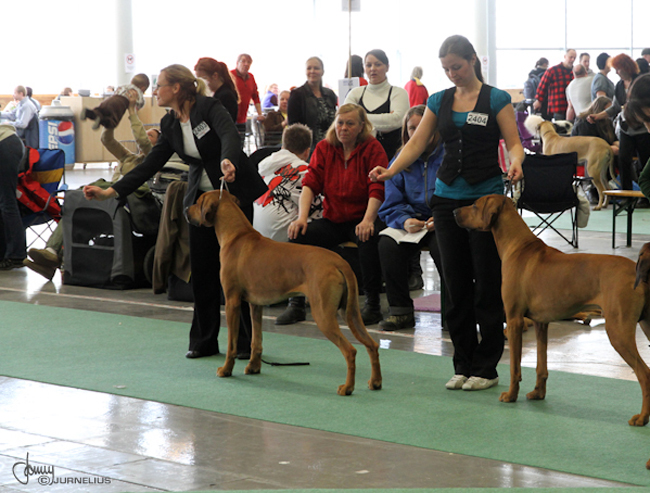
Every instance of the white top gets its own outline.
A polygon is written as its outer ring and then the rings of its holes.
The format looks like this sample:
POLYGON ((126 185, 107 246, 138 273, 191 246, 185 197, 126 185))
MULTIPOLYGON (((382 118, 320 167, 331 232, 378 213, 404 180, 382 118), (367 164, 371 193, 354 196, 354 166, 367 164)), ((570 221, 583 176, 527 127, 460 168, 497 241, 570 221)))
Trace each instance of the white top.
POLYGON ((346 96, 345 103, 350 103, 359 104, 363 94, 363 102, 365 107, 371 112, 385 103, 391 88, 392 87, 390 107, 391 113, 381 114, 368 114, 368 118, 373 125, 375 130, 382 133, 392 131, 401 128, 403 119, 410 107, 408 95, 405 89, 396 86, 391 86, 387 79, 379 84, 370 84, 366 86, 357 87, 351 90, 346 96))
MULTIPOLYGON (((183 138, 184 153, 196 159, 201 159, 201 156, 199 152, 194 139, 194 135, 192 131, 191 121, 189 119, 186 123, 180 122, 183 138)), ((204 168, 198 189, 205 191, 212 191, 214 188, 204 168)))
MULTIPOLYGON (((287 242, 289 237, 287 231, 290 223, 298 217, 299 209, 299 200, 302 187, 302 179, 308 170, 308 164, 286 149, 281 149, 260 162, 258 169, 261 176, 269 187, 269 191, 254 202, 253 227, 264 236, 276 241, 287 242)), ((310 219, 320 218, 322 214, 321 199, 319 195, 314 200, 310 214, 310 219)))
POLYGON ((576 116, 578 115, 587 109, 591 103, 591 86, 593 77, 591 76, 582 77, 576 78, 570 82, 566 89, 566 95, 567 101, 570 101, 574 109, 576 116))

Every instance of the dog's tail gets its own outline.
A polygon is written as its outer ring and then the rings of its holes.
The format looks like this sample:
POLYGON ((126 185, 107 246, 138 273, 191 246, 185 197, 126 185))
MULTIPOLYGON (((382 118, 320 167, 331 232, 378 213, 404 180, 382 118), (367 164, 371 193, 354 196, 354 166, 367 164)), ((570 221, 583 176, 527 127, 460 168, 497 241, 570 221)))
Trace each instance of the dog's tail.
POLYGON ((538 130, 540 125, 544 120, 543 118, 537 115, 529 115, 524 122, 525 127, 531 135, 538 135, 538 130))
POLYGON ((608 155, 608 166, 601 166, 601 182, 606 190, 610 189, 607 171, 609 171, 609 176, 616 182, 620 185, 621 184, 617 181, 614 161, 615 163, 614 153, 610 147, 608 155))
POLYGON ((345 313, 345 319, 348 326, 356 339, 367 347, 376 347, 377 344, 368 333, 362 318, 360 310, 358 292, 358 283, 353 271, 347 262, 339 267, 339 271, 343 276, 346 283, 346 290, 344 294, 345 300, 341 300, 345 313))

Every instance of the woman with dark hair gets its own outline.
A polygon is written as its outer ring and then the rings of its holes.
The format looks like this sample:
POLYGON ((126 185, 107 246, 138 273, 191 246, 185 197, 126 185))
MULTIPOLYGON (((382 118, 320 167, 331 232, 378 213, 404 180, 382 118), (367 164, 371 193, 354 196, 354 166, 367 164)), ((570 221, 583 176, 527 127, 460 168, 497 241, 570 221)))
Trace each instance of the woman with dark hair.
MULTIPOLYGON (((627 103, 624 110, 625 118, 628 123, 633 126, 644 126, 649 133, 650 131, 650 74, 644 74, 636 79, 629 90, 627 103)), ((650 166, 646 164, 639 178, 639 186, 641 190, 646 197, 650 197, 650 166)))
POLYGON ((541 57, 536 63, 534 69, 530 71, 528 75, 528 79, 524 83, 523 93, 525 100, 534 100, 536 95, 537 87, 538 86, 542 76, 549 66, 549 62, 547 58, 541 57))
POLYGON ((498 160, 499 138, 505 139, 511 162, 507 177, 514 182, 521 179, 524 153, 519 136, 509 94, 481 82, 476 53, 471 43, 464 36, 453 36, 446 39, 439 51, 442 68, 454 86, 430 96, 422 121, 416 131, 389 169, 377 167, 371 171, 371 179, 384 181, 398 174, 422 155, 435 133, 439 130, 446 152, 437 174, 434 196, 430 199, 446 289, 446 319, 454 348, 454 375, 446 384, 447 389, 480 390, 490 388, 498 383, 497 364, 503 352, 504 340, 503 328, 504 314, 501 296, 501 264, 492 234, 460 228, 454 219, 454 209, 474 203, 476 199, 489 194, 503 194, 504 188, 498 160), (477 333, 477 324, 480 331, 480 339, 477 333))
POLYGON ((384 51, 376 49, 367 53, 365 57, 365 69, 369 81, 369 85, 352 89, 346 96, 345 103, 351 103, 360 105, 366 110, 368 117, 376 132, 376 137, 386 152, 388 159, 392 158, 401 144, 400 131, 404 116, 410 107, 408 93, 402 88, 390 85, 386 75, 389 69, 389 61, 384 51))
POLYGON ((644 167, 650 157, 650 135, 644 126, 639 124, 631 125, 627 122, 622 110, 627 100, 627 92, 638 75, 638 66, 634 60, 626 54, 621 53, 612 59, 611 64, 620 78, 616 85, 612 105, 604 111, 588 116, 588 122, 593 123, 603 119, 610 118, 615 122, 615 129, 619 142, 618 164, 621 181, 621 189, 626 190, 632 190, 637 173, 633 168, 633 157, 638 156, 640 167, 644 167))
POLYGON ((204 80, 213 97, 221 101, 221 102, 233 119, 236 122, 238 112, 239 96, 237 89, 226 64, 209 57, 205 57, 199 59, 194 68, 196 77, 204 80))
MULTIPOLYGON (((413 257, 420 261, 420 250, 427 246, 438 271, 442 272, 440 258, 429 201, 435 190, 436 173, 441 164, 444 152, 439 133, 435 132, 421 155, 404 170, 385 182, 385 197, 379 211, 379 218, 388 226, 379 236, 379 254, 389 307, 389 316, 379 323, 380 329, 390 331, 415 327, 413 302, 409 293, 409 275, 408 268, 413 257), (424 236, 413 242, 400 240, 404 234, 419 234, 424 236)), ((402 128, 402 141, 405 146, 415 132, 421 121, 426 108, 423 104, 410 109, 405 116, 402 128)))
MULTIPOLYGON (((362 107, 354 104, 344 104, 339 109, 325 139, 318 143, 312 155, 308 170, 303 178, 298 218, 289 225, 288 236, 293 242, 331 248, 347 241, 354 241, 358 247, 362 284, 366 299, 361 314, 365 325, 375 324, 382 320, 380 303, 381 271, 377 244, 380 225, 377 221, 377 213, 384 198, 384 184, 371 182, 368 173, 379 162, 388 165, 385 153, 380 145, 372 135, 372 125, 362 107), (310 210, 314 197, 319 194, 323 196, 323 218, 308 222, 310 210)), ((305 319, 305 298, 291 298, 287 309, 275 322, 279 325, 294 323, 305 319)))
POLYGON ((349 62, 346 66, 344 78, 351 78, 358 77, 360 86, 368 85, 368 81, 364 77, 364 67, 363 60, 360 56, 356 55, 351 55, 349 62), (349 75, 348 73, 351 65, 351 72, 349 75))
POLYGON ((324 138, 336 114, 337 98, 332 90, 323 86, 322 79, 324 72, 324 66, 322 60, 317 57, 310 57, 306 63, 306 72, 307 80, 304 85, 293 90, 289 98, 287 111, 288 117, 288 124, 301 123, 309 127, 313 132, 312 152, 318 142, 324 138))
MULTIPOLYGON (((239 134, 232 119, 219 100, 205 96, 205 84, 182 65, 170 65, 161 71, 154 92, 158 104, 172 109, 161 121, 161 134, 155 146, 142 163, 106 190, 93 186, 84 186, 84 194, 88 200, 126 197, 161 169, 175 151, 190 167, 187 191, 183 201, 185 209, 193 204, 202 193, 219 188, 222 179, 230 184, 230 192, 240 200, 242 209, 248 218, 252 220, 252 202, 269 189, 241 150, 239 134)), ((190 226, 190 255, 194 308, 189 347, 186 357, 194 359, 219 353, 218 339, 220 320, 220 305, 223 301, 220 282, 219 244, 212 228, 190 226)), ((240 355, 250 354, 250 339, 251 329, 249 308, 242 303, 242 326, 244 330, 240 332, 238 351, 240 355)))

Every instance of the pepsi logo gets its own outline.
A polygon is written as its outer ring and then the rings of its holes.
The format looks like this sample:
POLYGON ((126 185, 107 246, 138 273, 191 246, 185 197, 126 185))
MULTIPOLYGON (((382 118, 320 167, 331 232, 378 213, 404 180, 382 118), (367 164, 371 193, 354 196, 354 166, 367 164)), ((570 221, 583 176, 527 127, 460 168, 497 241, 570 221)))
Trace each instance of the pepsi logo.
POLYGON ((72 144, 74 140, 74 127, 72 122, 65 121, 58 124, 58 139, 61 144, 66 145, 72 144))

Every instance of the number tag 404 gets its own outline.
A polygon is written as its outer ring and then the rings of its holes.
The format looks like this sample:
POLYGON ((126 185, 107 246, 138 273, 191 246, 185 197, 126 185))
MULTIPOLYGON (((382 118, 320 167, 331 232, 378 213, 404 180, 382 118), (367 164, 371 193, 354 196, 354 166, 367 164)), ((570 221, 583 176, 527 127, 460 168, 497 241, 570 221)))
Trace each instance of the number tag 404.
POLYGON ((473 112, 469 112, 467 118, 467 123, 473 125, 486 126, 488 121, 488 115, 486 114, 473 112))

